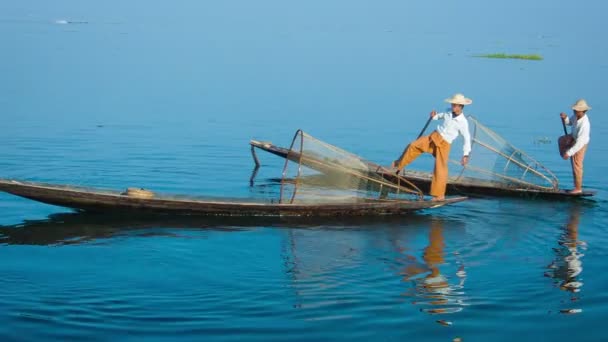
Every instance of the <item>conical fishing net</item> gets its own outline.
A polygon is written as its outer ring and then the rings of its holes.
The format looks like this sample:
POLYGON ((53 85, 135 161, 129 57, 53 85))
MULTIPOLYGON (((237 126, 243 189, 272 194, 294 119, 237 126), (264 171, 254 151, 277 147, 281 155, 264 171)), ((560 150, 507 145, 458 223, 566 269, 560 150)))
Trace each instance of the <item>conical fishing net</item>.
POLYGON ((409 200, 422 198, 422 192, 405 179, 382 167, 367 161, 360 157, 317 139, 299 130, 295 135, 287 156, 283 172, 280 203, 359 203, 379 201, 409 200))
MULTIPOLYGON (((468 165, 464 167, 460 166, 460 161, 451 160, 452 163, 459 166, 450 166, 450 183, 532 190, 558 190, 558 181, 554 174, 538 162, 482 124, 473 117, 467 117, 472 140, 472 148, 468 165)), ((459 150, 453 146, 454 152, 459 150)))

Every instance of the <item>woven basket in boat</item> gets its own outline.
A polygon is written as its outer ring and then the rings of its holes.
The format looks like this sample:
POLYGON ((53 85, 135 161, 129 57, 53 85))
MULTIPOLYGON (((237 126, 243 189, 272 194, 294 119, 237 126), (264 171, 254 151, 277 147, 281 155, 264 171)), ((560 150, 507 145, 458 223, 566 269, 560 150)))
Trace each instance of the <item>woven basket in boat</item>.
POLYGON ((126 196, 140 198, 147 199, 152 198, 156 195, 151 191, 140 188, 129 188, 124 192, 121 194, 126 196))

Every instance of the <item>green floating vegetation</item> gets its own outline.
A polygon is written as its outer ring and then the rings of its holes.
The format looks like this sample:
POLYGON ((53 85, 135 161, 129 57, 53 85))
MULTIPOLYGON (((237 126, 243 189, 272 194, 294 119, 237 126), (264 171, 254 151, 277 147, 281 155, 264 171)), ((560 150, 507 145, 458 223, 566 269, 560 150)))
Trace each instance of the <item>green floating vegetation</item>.
POLYGON ((487 54, 477 55, 473 57, 484 58, 506 59, 512 59, 533 60, 537 61, 544 60, 542 56, 538 54, 511 54, 499 53, 496 53, 492 54, 487 54))

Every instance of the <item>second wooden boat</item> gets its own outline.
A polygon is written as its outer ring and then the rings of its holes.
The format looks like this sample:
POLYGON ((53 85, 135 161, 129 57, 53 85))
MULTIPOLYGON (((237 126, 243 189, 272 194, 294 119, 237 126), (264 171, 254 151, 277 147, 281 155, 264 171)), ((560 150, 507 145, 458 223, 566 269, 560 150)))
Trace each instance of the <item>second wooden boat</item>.
MULTIPOLYGON (((557 178, 551 171, 480 123, 474 117, 469 117, 473 139, 470 165, 462 168, 456 161, 451 162, 456 165, 448 178, 447 194, 452 195, 481 196, 510 196, 534 198, 557 199, 590 197, 596 194, 592 191, 575 194, 560 188, 557 178)), ((286 148, 275 145, 269 142, 251 140, 250 144, 256 167, 260 165, 255 149, 262 150, 275 155, 301 164, 325 174, 330 174, 334 171, 323 163, 323 159, 316 154, 301 148, 286 148)), ((346 167, 364 169, 371 173, 375 173, 380 177, 393 184, 401 184, 405 182, 425 193, 429 193, 432 173, 406 169, 398 176, 384 167, 367 161, 360 165, 353 165, 348 159, 346 167)), ((333 170, 339 162, 331 163, 333 170)), ((307 135, 308 140, 313 142, 314 138, 307 135)))

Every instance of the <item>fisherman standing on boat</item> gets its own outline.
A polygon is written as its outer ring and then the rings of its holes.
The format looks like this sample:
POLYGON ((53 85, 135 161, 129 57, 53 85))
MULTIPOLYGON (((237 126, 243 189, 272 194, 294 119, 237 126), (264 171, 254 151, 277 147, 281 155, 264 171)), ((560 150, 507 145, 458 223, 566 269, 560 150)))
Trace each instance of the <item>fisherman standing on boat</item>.
POLYGON ((469 156, 471 149, 471 140, 469 131, 468 122, 463 112, 464 105, 472 104, 472 100, 467 98, 462 94, 456 94, 445 101, 451 104, 451 112, 447 113, 437 113, 433 110, 429 116, 434 120, 444 119, 434 132, 427 136, 420 137, 409 145, 398 160, 393 162, 393 167, 397 168, 397 174, 403 168, 408 165, 418 157, 421 153, 429 153, 433 155, 435 159, 435 164, 432 179, 430 194, 435 201, 440 201, 445 199, 445 195, 448 176, 448 163, 451 144, 460 134, 464 137, 463 152, 461 163, 464 167, 468 162, 469 156))
POLYGON ((583 163, 588 144, 590 140, 590 122, 586 113, 591 108, 584 99, 580 99, 572 106, 573 114, 570 118, 564 113, 560 114, 564 124, 572 126, 571 134, 567 134, 560 137, 558 141, 560 153, 563 159, 567 160, 572 157, 572 164, 574 179, 574 189, 570 192, 574 194, 582 193, 583 163))

